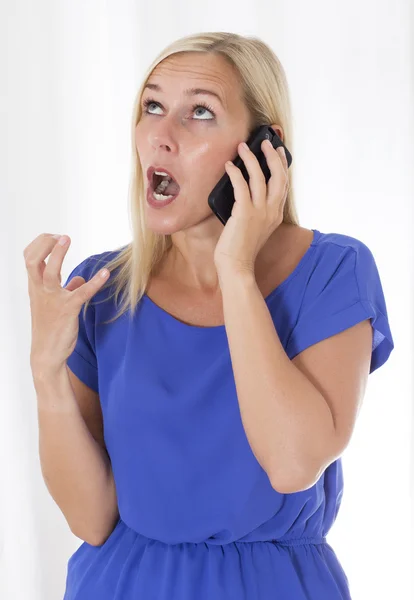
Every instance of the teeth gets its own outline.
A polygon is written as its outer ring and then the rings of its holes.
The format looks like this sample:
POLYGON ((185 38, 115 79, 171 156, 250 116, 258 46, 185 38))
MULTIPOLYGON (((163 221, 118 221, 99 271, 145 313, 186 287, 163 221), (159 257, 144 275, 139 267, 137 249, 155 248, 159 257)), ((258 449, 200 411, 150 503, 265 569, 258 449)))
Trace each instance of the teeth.
POLYGON ((167 188, 169 184, 169 180, 168 179, 164 179, 157 185, 156 189, 159 193, 163 193, 166 188, 167 188))
POLYGON ((153 192, 153 196, 154 196, 156 200, 164 200, 168 199, 172 197, 172 195, 169 195, 159 194, 155 192, 153 192))
POLYGON ((154 175, 157 175, 165 178, 162 181, 162 183, 167 182, 167 184, 174 179, 171 176, 164 172, 154 171, 154 175))

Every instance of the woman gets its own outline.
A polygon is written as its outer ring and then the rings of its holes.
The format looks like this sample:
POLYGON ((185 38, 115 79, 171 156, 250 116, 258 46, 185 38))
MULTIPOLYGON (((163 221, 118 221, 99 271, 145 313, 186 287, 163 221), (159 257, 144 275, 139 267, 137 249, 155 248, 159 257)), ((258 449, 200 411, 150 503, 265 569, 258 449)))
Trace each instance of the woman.
POLYGON ((36 305, 32 363, 41 410, 42 469, 51 492, 77 536, 85 540, 69 559, 64 600, 192 600, 349 599, 348 579, 326 537, 336 517, 343 492, 341 456, 349 442, 369 374, 385 363, 394 347, 381 283, 373 255, 364 243, 350 236, 300 227, 295 208, 291 168, 287 168, 286 156, 262 145, 272 175, 267 185, 255 156, 240 145, 259 124, 270 124, 291 151, 292 147, 290 105, 284 72, 274 53, 260 40, 222 32, 189 36, 170 45, 151 66, 138 93, 133 117, 132 242, 122 248, 88 257, 72 271, 62 289, 59 274, 69 244, 61 246, 47 233, 26 250, 36 305), (230 177, 236 199, 232 215, 224 227, 207 204, 208 194, 226 171, 230 177), (79 405, 81 413, 52 417, 51 397, 55 398, 58 385, 60 401, 79 405), (250 175, 248 185, 235 164, 224 165, 239 153, 250 175), (51 258, 40 276, 38 264, 51 252, 51 258), (103 265, 111 274, 100 279, 103 265), (118 311, 118 296, 122 292, 124 301, 118 311), (47 286, 48 319, 44 318, 47 286), (61 445, 57 458, 56 437, 61 445))

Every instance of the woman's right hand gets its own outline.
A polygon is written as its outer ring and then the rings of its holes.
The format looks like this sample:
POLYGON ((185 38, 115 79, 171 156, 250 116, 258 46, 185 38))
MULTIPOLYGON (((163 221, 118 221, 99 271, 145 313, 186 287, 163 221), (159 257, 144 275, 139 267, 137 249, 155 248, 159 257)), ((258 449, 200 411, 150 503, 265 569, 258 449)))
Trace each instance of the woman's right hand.
POLYGON ((63 261, 70 244, 70 238, 66 235, 66 244, 60 245, 54 235, 44 233, 35 238, 23 251, 28 277, 28 288, 30 300, 32 327, 32 342, 30 360, 32 371, 38 369, 42 371, 55 372, 60 371, 76 346, 79 329, 79 314, 83 304, 95 295, 108 278, 108 272, 105 277, 101 276, 102 270, 98 271, 87 283, 82 276, 74 276, 65 288, 61 286, 61 270, 63 261), (45 260, 50 253, 50 257, 46 265, 45 260))

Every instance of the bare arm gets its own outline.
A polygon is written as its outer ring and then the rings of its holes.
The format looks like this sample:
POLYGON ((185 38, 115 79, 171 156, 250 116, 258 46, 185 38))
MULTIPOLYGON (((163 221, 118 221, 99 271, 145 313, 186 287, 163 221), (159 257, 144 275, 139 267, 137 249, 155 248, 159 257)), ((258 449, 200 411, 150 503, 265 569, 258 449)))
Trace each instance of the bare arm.
POLYGON ((228 271, 222 281, 224 316, 242 421, 249 442, 253 452, 267 474, 274 489, 283 494, 288 494, 306 490, 315 484, 327 467, 341 455, 349 442, 363 397, 369 372, 372 344, 372 327, 368 319, 305 349, 290 360, 281 342, 268 308, 253 274, 228 271))
POLYGON ((43 477, 49 491, 63 513, 73 534, 92 545, 102 545, 113 529, 119 517, 115 487, 110 461, 103 440, 97 410, 99 403, 99 396, 79 380, 66 366, 59 371, 49 375, 47 370, 33 368, 33 378, 38 399, 39 452, 43 477))

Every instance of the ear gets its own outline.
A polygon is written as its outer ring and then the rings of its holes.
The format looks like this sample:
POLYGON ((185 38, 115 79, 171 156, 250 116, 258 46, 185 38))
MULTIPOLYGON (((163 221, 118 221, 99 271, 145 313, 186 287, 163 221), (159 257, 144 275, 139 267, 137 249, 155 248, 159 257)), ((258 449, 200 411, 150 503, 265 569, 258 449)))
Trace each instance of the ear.
POLYGON ((284 134, 283 129, 280 125, 276 124, 272 124, 271 126, 272 128, 277 134, 281 139, 283 142, 284 140, 284 134))

